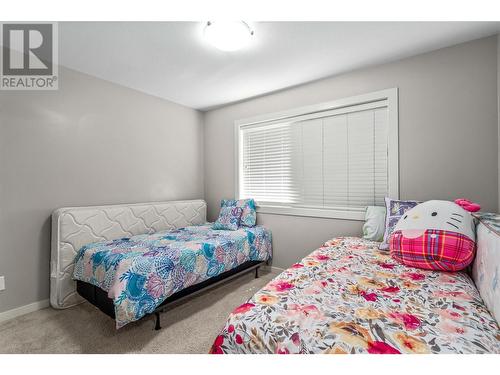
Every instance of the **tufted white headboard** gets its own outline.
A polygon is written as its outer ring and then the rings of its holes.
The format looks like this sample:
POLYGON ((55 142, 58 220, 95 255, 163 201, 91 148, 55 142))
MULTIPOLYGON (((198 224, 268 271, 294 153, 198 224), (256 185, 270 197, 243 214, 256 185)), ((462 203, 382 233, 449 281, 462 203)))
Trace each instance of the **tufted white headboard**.
POLYGON ((77 252, 83 245, 94 242, 110 240, 119 238, 177 228, 191 225, 202 224, 206 222, 206 203, 202 200, 190 200, 186 201, 178 201, 117 205, 65 208, 60 208, 52 213, 52 225, 50 303, 55 308, 62 309, 78 304, 84 300, 76 293, 76 283, 72 279, 75 257, 77 252))

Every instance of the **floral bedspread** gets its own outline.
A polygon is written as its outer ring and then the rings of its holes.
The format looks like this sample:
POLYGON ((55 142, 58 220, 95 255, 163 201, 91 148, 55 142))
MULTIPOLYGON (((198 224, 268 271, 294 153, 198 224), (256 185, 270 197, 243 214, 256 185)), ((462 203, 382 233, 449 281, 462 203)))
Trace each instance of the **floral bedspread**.
POLYGON ((235 231, 211 230, 211 224, 192 226, 175 230, 135 236, 111 241, 94 243, 83 246, 79 251, 75 259, 74 279, 93 284, 108 292, 108 296, 114 300, 117 329, 154 311, 166 298, 179 291, 230 270, 250 260, 268 260, 272 255, 271 232, 263 227, 242 228, 235 231))
POLYGON ((397 263, 388 253, 377 249, 378 243, 356 238, 335 238, 281 274, 253 296, 248 302, 238 307, 231 313, 225 326, 211 348, 211 353, 434 353, 500 353, 500 332, 496 322, 485 307, 470 277, 465 273, 448 273, 413 269, 397 263))

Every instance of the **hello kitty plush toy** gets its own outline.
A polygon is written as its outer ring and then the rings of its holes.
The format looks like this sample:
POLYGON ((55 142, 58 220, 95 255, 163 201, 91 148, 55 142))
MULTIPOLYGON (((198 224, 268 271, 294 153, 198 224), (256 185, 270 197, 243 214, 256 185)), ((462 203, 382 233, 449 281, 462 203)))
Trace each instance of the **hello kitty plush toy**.
POLYGON ((407 211, 397 224, 390 238, 390 251, 393 258, 406 265, 413 267, 433 270, 450 271, 457 271, 465 268, 473 261, 475 248, 475 227, 474 220, 467 208, 475 211, 479 210, 480 206, 464 199, 460 199, 458 203, 435 200, 424 202, 407 211))

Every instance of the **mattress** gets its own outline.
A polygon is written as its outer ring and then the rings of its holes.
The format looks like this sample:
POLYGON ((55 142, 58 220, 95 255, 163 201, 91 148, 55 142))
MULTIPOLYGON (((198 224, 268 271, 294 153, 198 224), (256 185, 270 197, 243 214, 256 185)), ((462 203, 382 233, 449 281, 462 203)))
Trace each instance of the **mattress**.
POLYGON ((272 240, 270 230, 260 226, 250 228, 244 227, 235 231, 213 230, 209 224, 193 226, 149 234, 140 235, 84 245, 78 252, 75 259, 74 279, 95 285, 108 293, 114 304, 116 325, 119 328, 152 312, 168 297, 184 289, 219 275, 249 261, 268 261, 272 254, 272 240))
POLYGON ((249 300, 234 310, 211 348, 211 353, 374 353, 500 353, 500 332, 497 324, 484 304, 470 277, 464 272, 450 273, 422 270, 407 267, 398 263, 390 257, 389 253, 378 249, 379 243, 350 237, 333 239, 275 278, 249 300))

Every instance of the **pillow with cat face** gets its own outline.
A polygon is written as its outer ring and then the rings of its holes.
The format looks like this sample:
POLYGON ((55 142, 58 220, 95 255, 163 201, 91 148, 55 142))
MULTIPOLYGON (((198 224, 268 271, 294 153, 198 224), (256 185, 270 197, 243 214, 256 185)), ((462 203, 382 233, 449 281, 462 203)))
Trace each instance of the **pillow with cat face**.
POLYGON ((420 204, 409 210, 404 214, 396 225, 393 233, 390 238, 390 251, 393 258, 406 265, 413 267, 433 270, 450 271, 457 271, 465 268, 473 261, 475 248, 475 227, 474 220, 471 214, 455 203, 447 201, 432 200, 420 204))

